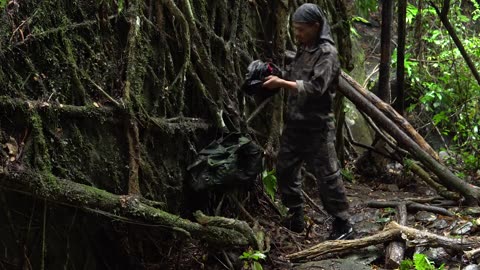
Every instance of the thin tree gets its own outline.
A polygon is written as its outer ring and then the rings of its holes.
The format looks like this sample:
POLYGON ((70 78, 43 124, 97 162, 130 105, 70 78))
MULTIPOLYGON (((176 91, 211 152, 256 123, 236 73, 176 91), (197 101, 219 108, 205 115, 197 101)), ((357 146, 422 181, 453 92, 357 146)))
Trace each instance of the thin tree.
POLYGON ((454 42, 467 64, 478 83, 480 86, 480 75, 473 62, 455 31, 454 27, 451 24, 448 18, 448 14, 450 6, 450 0, 443 0, 443 6, 441 10, 430 0, 429 3, 435 10, 441 21, 447 30, 449 34, 452 38, 454 42))
POLYGON ((381 37, 381 56, 379 74, 379 96, 384 102, 390 103, 391 101, 390 76, 391 52, 391 35, 393 12, 393 0, 383 0, 382 5, 382 14, 381 37))
POLYGON ((397 70, 396 99, 394 105, 394 107, 400 115, 404 115, 404 104, 405 94, 404 96, 405 88, 405 69, 404 65, 405 57, 406 28, 406 12, 407 0, 399 0, 398 5, 398 36, 397 59, 397 70))

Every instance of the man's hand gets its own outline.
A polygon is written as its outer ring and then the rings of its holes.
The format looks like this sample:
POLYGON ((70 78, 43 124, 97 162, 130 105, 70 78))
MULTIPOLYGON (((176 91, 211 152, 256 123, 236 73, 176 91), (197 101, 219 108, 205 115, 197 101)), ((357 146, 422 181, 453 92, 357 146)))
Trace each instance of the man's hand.
POLYGON ((271 75, 267 77, 266 76, 266 81, 263 83, 263 87, 269 89, 274 89, 282 87, 284 87, 284 80, 278 77, 278 76, 271 75))
POLYGON ((288 89, 296 91, 295 90, 297 89, 297 85, 295 81, 288 81, 280 78, 276 76, 271 75, 267 77, 266 76, 266 81, 264 82, 262 86, 265 88, 269 89, 284 88, 288 89))

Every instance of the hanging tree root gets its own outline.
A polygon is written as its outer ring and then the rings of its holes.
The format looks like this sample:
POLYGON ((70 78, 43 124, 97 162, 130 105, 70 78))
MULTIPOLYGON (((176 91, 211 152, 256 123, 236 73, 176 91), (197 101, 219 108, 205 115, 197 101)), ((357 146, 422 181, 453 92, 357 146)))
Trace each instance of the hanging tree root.
POLYGON ((196 213, 200 223, 196 223, 151 206, 156 202, 148 203, 143 199, 136 196, 118 195, 93 187, 58 178, 50 174, 30 171, 19 171, 7 172, 0 172, 0 186, 8 190, 24 193, 56 203, 100 213, 133 223, 157 226, 169 231, 179 233, 185 237, 199 239, 217 246, 243 246, 252 245, 255 249, 258 245, 252 229, 243 221, 219 217, 209 217, 196 213), (218 220, 221 222, 215 222, 211 220, 218 220))
MULTIPOLYGON (((385 230, 371 236, 353 240, 342 240, 326 241, 302 251, 290 254, 285 257, 293 261, 310 260, 320 256, 332 253, 337 253, 347 251, 352 251, 366 247, 396 240, 405 239, 409 245, 413 245, 417 244, 423 246, 438 246, 447 248, 467 254, 468 250, 480 247, 480 237, 471 237, 459 239, 442 236, 425 231, 421 231, 416 229, 401 225, 395 222, 392 222, 387 225, 385 230)), ((470 251, 469 256, 474 252, 470 251)))

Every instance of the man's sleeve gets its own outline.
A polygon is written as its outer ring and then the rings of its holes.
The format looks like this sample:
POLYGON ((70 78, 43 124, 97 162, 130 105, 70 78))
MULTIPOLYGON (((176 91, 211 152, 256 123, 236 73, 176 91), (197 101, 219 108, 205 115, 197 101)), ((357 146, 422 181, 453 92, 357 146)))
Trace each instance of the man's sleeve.
POLYGON ((297 86, 298 95, 307 95, 315 93, 318 93, 322 96, 331 84, 334 79, 339 76, 339 70, 340 68, 336 49, 333 47, 328 47, 326 48, 322 48, 322 55, 317 62, 314 67, 313 71, 313 75, 309 81, 305 80, 296 80, 297 86))

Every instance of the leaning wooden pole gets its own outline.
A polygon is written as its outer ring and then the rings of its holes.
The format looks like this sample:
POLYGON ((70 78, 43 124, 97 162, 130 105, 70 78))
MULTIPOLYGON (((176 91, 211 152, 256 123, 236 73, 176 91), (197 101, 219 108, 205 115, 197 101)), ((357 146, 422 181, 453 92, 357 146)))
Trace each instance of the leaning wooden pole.
POLYGON ((425 140, 414 128, 407 120, 388 104, 382 100, 374 94, 372 92, 368 91, 346 73, 342 72, 341 77, 348 82, 348 84, 352 87, 380 110, 386 115, 393 121, 402 128, 403 131, 409 136, 425 151, 432 156, 435 160, 439 161, 438 154, 433 149, 425 140))
MULTIPOLYGON (((208 226, 188 220, 156 208, 157 202, 149 201, 137 196, 123 195, 116 195, 100 189, 71 181, 58 178, 50 174, 29 171, 0 172, 0 187, 9 190, 27 194, 56 203, 87 210, 94 211, 128 221, 163 228, 168 231, 174 232, 187 238, 195 238, 217 246, 244 246, 251 245, 257 247, 256 239, 253 231, 246 222, 237 220, 222 218, 220 224, 227 225, 208 226)), ((204 220, 205 216, 196 214, 204 220)), ((210 217, 214 219, 219 217, 210 217)))
POLYGON ((451 190, 457 191, 464 196, 469 204, 478 204, 480 200, 480 188, 467 183, 454 174, 446 167, 435 159, 429 154, 422 149, 419 145, 385 115, 382 112, 382 111, 373 104, 371 102, 346 80, 344 76, 341 76, 340 80, 339 91, 353 102, 357 107, 359 109, 363 111, 369 116, 381 127, 385 130, 402 145, 417 159, 421 162, 431 171, 436 175, 444 186, 451 190))

